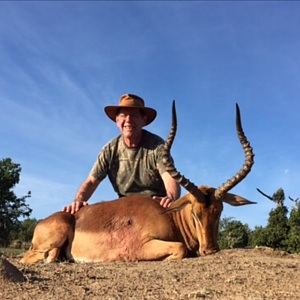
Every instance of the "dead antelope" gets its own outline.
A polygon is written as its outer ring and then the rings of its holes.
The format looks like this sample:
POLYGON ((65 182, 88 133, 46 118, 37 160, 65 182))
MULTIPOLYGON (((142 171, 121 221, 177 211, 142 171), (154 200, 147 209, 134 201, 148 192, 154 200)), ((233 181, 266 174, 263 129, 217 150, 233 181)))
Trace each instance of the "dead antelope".
POLYGON ((177 123, 175 104, 173 103, 173 119, 171 132, 165 146, 163 158, 169 172, 189 193, 174 203, 166 210, 150 197, 139 195, 133 195, 109 202, 104 202, 84 207, 74 215, 62 212, 57 213, 44 220, 37 225, 32 242, 32 247, 20 262, 27 264, 43 261, 52 262, 56 261, 61 252, 68 258, 80 262, 146 261, 167 259, 176 260, 196 256, 198 251, 203 256, 219 251, 219 247, 217 242, 220 217, 223 209, 223 202, 236 206, 255 203, 236 195, 228 193, 231 189, 244 179, 252 168, 254 155, 242 128, 239 109, 237 105, 237 128, 238 136, 246 154, 246 160, 244 166, 238 174, 217 189, 205 186, 198 188, 178 172, 170 159, 170 150, 176 135, 177 123))

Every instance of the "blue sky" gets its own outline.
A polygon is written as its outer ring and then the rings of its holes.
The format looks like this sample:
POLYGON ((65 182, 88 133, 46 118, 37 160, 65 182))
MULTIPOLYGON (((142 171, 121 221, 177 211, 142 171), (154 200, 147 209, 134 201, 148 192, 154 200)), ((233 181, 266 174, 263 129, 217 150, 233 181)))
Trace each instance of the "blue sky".
MULTIPOLYGON (((287 196, 299 198, 300 160, 300 137, 299 122, 300 100, 300 2, 257 1, 253 2, 229 1, 43 1, 9 2, 0 1, 0 159, 9 157, 22 166, 21 180, 15 191, 20 196, 32 191, 28 204, 33 210, 31 217, 44 218, 72 202, 81 184, 87 177, 99 152, 106 143, 119 134, 118 127, 104 114, 105 105, 117 105, 121 95, 128 93, 136 94, 144 98, 147 105, 159 111, 156 121, 146 128, 166 139, 170 131, 172 99, 176 100, 178 119, 178 130, 172 152, 178 170, 196 184, 218 187, 241 169, 244 162, 244 154, 235 130, 235 102, 240 105, 244 130, 254 149, 255 164, 249 176, 231 191, 259 204, 236 208, 225 204, 222 217, 234 217, 253 228, 257 225, 266 226, 270 210, 276 205, 256 192, 258 187, 270 196, 282 186, 287 196)), ((117 198, 107 178, 96 191, 90 203, 117 198)))

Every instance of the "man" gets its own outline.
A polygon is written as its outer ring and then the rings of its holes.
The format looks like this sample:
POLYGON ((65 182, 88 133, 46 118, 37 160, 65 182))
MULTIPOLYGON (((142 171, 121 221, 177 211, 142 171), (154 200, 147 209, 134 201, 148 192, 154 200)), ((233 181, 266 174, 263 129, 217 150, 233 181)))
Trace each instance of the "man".
POLYGON ((69 207, 65 207, 63 211, 71 213, 75 213, 83 206, 87 205, 87 202, 103 179, 108 175, 113 187, 117 194, 121 197, 136 193, 145 194, 150 196, 161 205, 165 208, 169 207, 171 203, 180 197, 180 186, 169 174, 162 163, 162 153, 164 142, 162 138, 143 129, 143 127, 148 125, 153 122, 156 117, 157 113, 154 109, 146 107, 143 99, 135 95, 128 94, 121 97, 119 106, 109 106, 105 107, 105 112, 110 119, 115 122, 121 131, 121 135, 116 138, 104 147, 97 160, 87 180, 83 183, 78 192, 75 200, 69 207))

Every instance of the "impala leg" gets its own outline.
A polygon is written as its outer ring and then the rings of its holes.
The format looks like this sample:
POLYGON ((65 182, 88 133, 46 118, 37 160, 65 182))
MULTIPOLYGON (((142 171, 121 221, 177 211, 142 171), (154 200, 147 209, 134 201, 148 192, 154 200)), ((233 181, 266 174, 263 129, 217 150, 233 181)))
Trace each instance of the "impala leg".
POLYGON ((180 260, 186 257, 187 253, 187 250, 184 244, 179 242, 175 242, 158 240, 152 240, 143 245, 143 256, 142 260, 176 260, 180 260))
POLYGON ((47 255, 46 251, 40 251, 32 250, 33 249, 29 250, 21 260, 20 262, 24 264, 32 264, 36 263, 40 261, 44 261, 47 255))
MULTIPOLYGON (((65 250, 65 254, 64 252, 66 260, 71 261, 73 260, 73 258, 71 254, 71 245, 72 245, 70 241, 70 240, 69 238, 69 242, 65 250)), ((73 239, 73 234, 72 236, 72 241, 73 239)))
POLYGON ((48 256, 46 260, 46 263, 52 263, 57 261, 59 257, 60 252, 60 248, 55 248, 51 249, 48 253, 48 256))

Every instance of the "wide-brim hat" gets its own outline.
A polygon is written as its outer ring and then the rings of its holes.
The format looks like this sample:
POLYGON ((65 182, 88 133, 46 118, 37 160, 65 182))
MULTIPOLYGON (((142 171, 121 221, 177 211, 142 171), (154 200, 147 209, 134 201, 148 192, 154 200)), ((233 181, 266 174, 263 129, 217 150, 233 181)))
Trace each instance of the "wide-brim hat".
POLYGON ((105 112, 110 119, 115 122, 116 122, 116 117, 118 113, 120 108, 136 108, 140 109, 144 111, 146 116, 147 116, 147 120, 145 126, 148 125, 154 121, 157 115, 157 111, 153 109, 148 107, 145 107, 145 103, 143 99, 135 95, 131 94, 127 94, 123 96, 122 96, 120 100, 119 106, 107 106, 104 108, 105 112))

